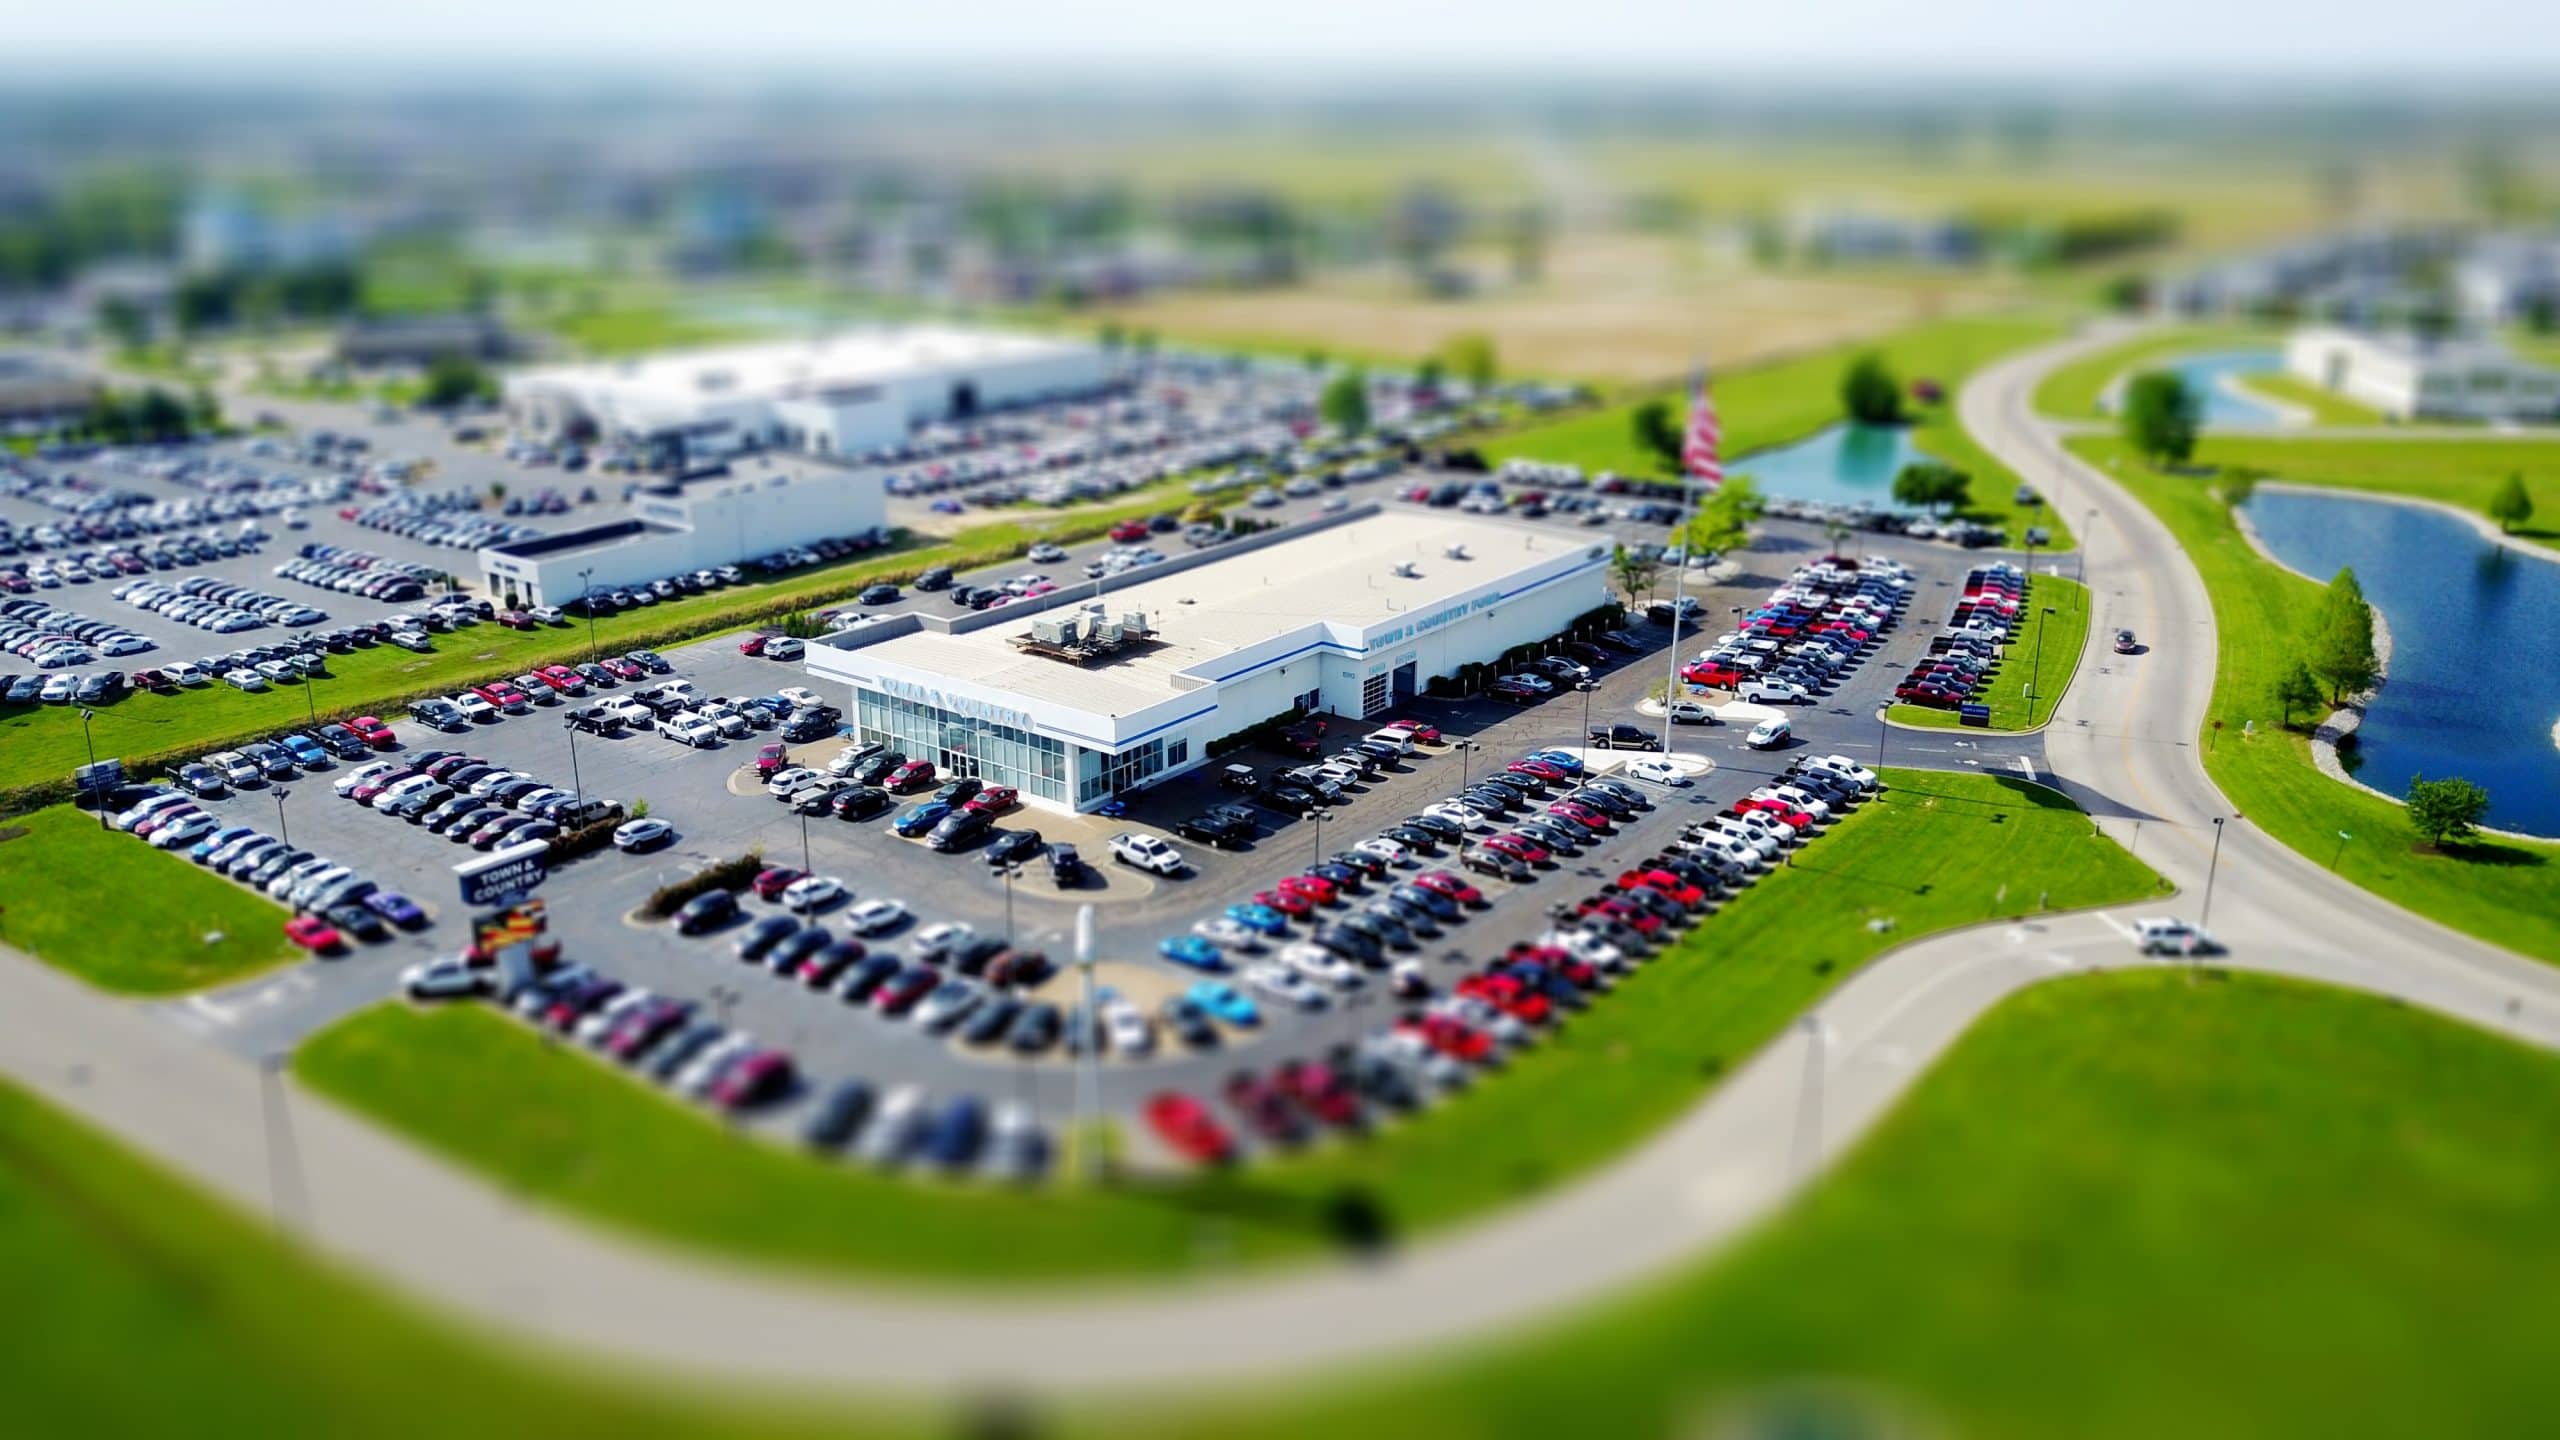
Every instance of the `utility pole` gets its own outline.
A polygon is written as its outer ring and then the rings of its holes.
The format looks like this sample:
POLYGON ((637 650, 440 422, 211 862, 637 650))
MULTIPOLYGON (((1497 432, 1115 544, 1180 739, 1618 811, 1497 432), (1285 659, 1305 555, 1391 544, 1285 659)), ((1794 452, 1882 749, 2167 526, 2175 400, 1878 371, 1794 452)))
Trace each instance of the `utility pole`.
POLYGON ((290 792, 282 787, 278 787, 272 792, 278 808, 280 838, 286 845, 290 844, 289 828, 287 828, 285 804, 290 792))
POLYGON ((582 581, 581 604, 585 611, 590 633, 590 664, 597 663, 599 652, 596 635, 596 621, 591 580, 593 569, 589 567, 578 572, 582 581))
POLYGON ((564 730, 567 736, 569 755, 571 761, 573 774, 573 788, 578 806, 582 808, 584 803, 582 779, 578 762, 575 738, 578 729, 574 722, 564 722, 564 730))
MULTIPOLYGON (((96 757, 91 727, 94 716, 93 710, 84 707, 79 713, 83 729, 84 741, 89 759, 90 773, 95 774, 96 757)), ((107 797, 102 791, 95 796, 99 823, 102 831, 112 829, 107 812, 107 797)))
POLYGON ((2043 606, 2039 612, 2033 663, 2030 676, 2026 686, 2026 698, 2028 702, 2027 722, 2031 726, 2036 723, 2035 704, 2041 679, 2041 657, 2046 619, 2056 611, 2054 606, 2043 606))
POLYGON ((2225 817, 2217 816, 2212 819, 2214 830, 2214 840, 2209 862, 2208 879, 2202 903, 2199 925, 2199 929, 2209 929, 2210 909, 2218 866, 2218 857, 2224 831, 2225 817))

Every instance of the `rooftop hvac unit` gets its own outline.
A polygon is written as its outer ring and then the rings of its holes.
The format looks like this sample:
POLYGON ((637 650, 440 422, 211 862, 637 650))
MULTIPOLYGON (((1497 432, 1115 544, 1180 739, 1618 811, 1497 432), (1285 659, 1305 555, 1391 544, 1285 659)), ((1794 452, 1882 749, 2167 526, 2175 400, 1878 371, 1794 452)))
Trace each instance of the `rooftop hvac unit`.
POLYGON ((1150 633, 1146 617, 1142 611, 1131 611, 1123 614, 1120 621, 1120 627, 1124 634, 1140 636, 1150 633))
POLYGON ((1418 572, 1415 566, 1409 562, 1399 562, 1391 566, 1391 574, 1401 578, 1417 578, 1418 572))
POLYGON ((1121 638, 1121 626, 1104 620, 1095 624, 1090 637, 1092 644, 1104 646, 1116 645, 1121 638))
POLYGON ((1064 644, 1072 628, 1054 620, 1036 620, 1031 627, 1031 633, 1034 639, 1045 644, 1064 644))
POLYGON ((1059 616, 1053 628, 1057 631, 1058 643, 1072 645, 1078 642, 1080 633, 1085 627, 1080 624, 1081 617, 1072 611, 1059 616))
POLYGON ((1445 551, 1446 557, 1455 560, 1463 561, 1469 558, 1465 545, 1461 543, 1448 546, 1445 551))

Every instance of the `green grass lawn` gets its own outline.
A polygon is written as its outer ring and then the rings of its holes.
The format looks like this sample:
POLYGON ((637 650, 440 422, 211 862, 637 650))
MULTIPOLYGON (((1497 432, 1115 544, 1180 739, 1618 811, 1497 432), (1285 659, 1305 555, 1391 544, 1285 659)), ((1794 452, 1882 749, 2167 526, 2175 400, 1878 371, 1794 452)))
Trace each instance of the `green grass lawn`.
POLYGON ((109 990, 166 994, 227 980, 284 960, 294 953, 280 933, 288 912, 174 854, 155 850, 131 836, 101 829, 92 814, 60 804, 0 823, 0 939, 109 990))
MULTIPOLYGON (((1223 1430, 1243 1434, 1654 1435, 1960 1435, 1974 1437, 2304 1437, 2539 1433, 2560 1394, 2543 1342, 2560 1316, 2560 1168, 2546 1139, 2560 1123, 2560 1059, 2376 998, 2257 977, 2203 980, 2152 970, 2061 979, 2008 1000, 1977 1026, 1833 1176, 1738 1250, 1575 1322, 1362 1386, 1304 1387, 1239 1396, 1219 1413, 1223 1430), (1737 1405, 1761 1423, 1722 1428, 1737 1405)), ((1090 1416, 1093 1434, 1192 1430, 1205 1417, 1198 1408, 1090 1416)))
POLYGON ((2380 412, 2288 372, 2268 372, 2234 377, 2240 387, 2275 402, 2307 411, 2316 426, 2373 426, 2388 423, 2380 412))
MULTIPOLYGON (((2045 574, 2030 577, 2024 623, 1982 699, 1990 706, 1992 730, 2025 730, 2046 722, 2078 665, 2089 626, 2089 591, 2081 583, 2045 574), (2039 618, 2047 605, 2055 612, 2048 618, 2039 618)), ((1961 718, 1954 712, 1898 703, 1887 708, 1888 717, 1896 722, 1936 728, 1959 728, 1961 718)))
POLYGON ((2502 338, 2518 356, 2530 362, 2552 368, 2560 368, 2560 332, 2537 332, 2525 327, 2515 327, 2506 332, 2502 338))
MULTIPOLYGON (((1060 1414, 1019 1414, 1011 1434, 1713 1435, 1705 1421, 1813 1392, 1925 1417, 1928 1435, 2336 1439, 2343 1436, 2538 1434, 2560 1395, 2544 1341, 2560 1318, 2560 1171, 2546 1137, 2560 1131, 2560 1060, 2379 999, 2268 979, 2138 970, 2055 980, 2000 1005, 1804 1201, 1734 1249, 1567 1321, 1494 1344, 1309 1384, 1091 1402, 1060 1414)), ((0 1081, 0 1284, 45 1308, 0 1355, 0 1379, 25 1434, 256 1434, 280 1440, 359 1433, 656 1436, 986 1433, 984 1418, 841 1400, 811 1414, 744 1391, 678 1390, 667 1376, 606 1375, 541 1352, 508 1352, 409 1308, 0 1081)), ((1746 1433, 1901 1434, 1833 1422, 1818 1403, 1794 1425, 1746 1433)))
MULTIPOLYGON (((2511 473, 2521 476, 2539 512, 2514 534, 2547 546, 2560 547, 2560 438, 2522 438, 2484 433, 2478 436, 2369 437, 2336 439, 2204 435, 2192 462, 2200 467, 2251 466, 2289 482, 2429 499, 2484 516, 2489 498, 2511 473)), ((2091 437, 2074 442, 2086 454, 2116 459, 2128 453, 2118 441, 2091 437)))
POLYGON ((1463 1097, 1369 1137, 1203 1181, 1110 1189, 1064 1187, 1036 1201, 888 1180, 744 1140, 581 1054, 551 1051, 519 1024, 476 1006, 428 1013, 392 1004, 316 1035, 295 1063, 306 1082, 399 1131, 494 1174, 530 1196, 673 1240, 778 1259, 874 1271, 1027 1277, 1185 1269, 1309 1253, 1330 1244, 1326 1215, 1345 1192, 1365 1192, 1398 1236, 1465 1218, 1553 1185, 1641 1140, 1782 1030, 1812 1002, 1887 947, 1942 929, 2005 915, 2145 897, 2160 883, 2053 791, 1996 776, 1895 770, 1891 788, 1786 868, 1751 889, 1554 1036, 1463 1097), (498 1110, 477 1101, 489 1076, 503 1074, 514 1103, 498 1110))
MULTIPOLYGON (((2041 510, 2030 516, 2011 503, 2018 478, 1962 431, 1952 398, 1968 375, 1999 356, 2059 337, 2061 322, 2040 313, 2001 313, 1940 320, 1867 342, 1714 376, 1714 395, 1724 427, 1728 473, 1748 474, 1750 453, 1792 443, 1846 418, 1837 392, 1844 367, 1859 354, 1877 352, 1906 384, 1923 378, 1937 382, 1948 398, 1942 405, 1916 407, 1913 440, 1920 449, 1970 472, 1975 478, 1970 517, 2020 530, 2029 523, 2052 530, 2055 549, 2072 544, 2068 525, 2041 510)), ((1632 440, 1631 415, 1644 394, 1492 438, 1481 447, 1491 462, 1523 457, 1639 476, 1656 475, 1655 461, 1632 440)), ((1656 392, 1682 411, 1686 394, 1676 389, 1656 392)))
MULTIPOLYGON (((2549 962, 2560 963, 2560 844, 2496 841, 2441 855, 2417 850, 2400 806, 2324 777, 2314 766, 2305 736, 2279 727, 2283 712, 2272 697, 2276 679, 2296 653, 2321 587, 2258 556, 2205 476, 2157 473, 2129 456, 2112 437, 2071 441, 2073 450, 2115 476, 2169 527, 2198 568, 2212 599, 2220 647, 2214 696, 2204 733, 2206 769, 2239 811, 2283 842, 2323 864, 2330 863, 2342 830, 2355 837, 2336 858, 2339 872, 2357 884, 2446 925, 2549 962)), ((2433 442, 2373 441, 2371 449, 2434 448, 2433 442)), ((2206 441, 2205 455, 2229 459, 2226 442, 2206 441)))
POLYGON ((2076 420, 2107 418, 2100 401, 2117 379, 2189 356, 2239 348, 2280 346, 2284 337, 2281 329, 2241 324, 2187 324, 2148 332, 2113 346, 2102 348, 2050 372, 2035 391, 2034 404, 2039 413, 2059 419, 2076 420))
POLYGON ((662 349, 715 345, 757 338, 766 333, 763 328, 711 319, 668 303, 636 302, 563 314, 548 323, 563 341, 585 354, 600 356, 636 355, 662 349))

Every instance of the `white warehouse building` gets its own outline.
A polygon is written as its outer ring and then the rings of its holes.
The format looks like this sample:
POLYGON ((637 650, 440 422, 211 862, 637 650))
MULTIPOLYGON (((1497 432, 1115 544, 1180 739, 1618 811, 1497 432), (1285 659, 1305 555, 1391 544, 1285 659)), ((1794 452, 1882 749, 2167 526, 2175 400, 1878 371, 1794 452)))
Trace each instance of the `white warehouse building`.
POLYGON ((970 418, 986 411, 1091 393, 1106 383, 1105 359, 1097 346, 1025 335, 938 326, 858 329, 819 339, 682 351, 642 358, 525 370, 506 378, 503 395, 511 426, 538 440, 597 439, 637 447, 657 462, 682 465, 763 449, 791 449, 821 456, 859 456, 902 442, 916 424, 970 418))
POLYGON ((2289 373, 2399 420, 2445 419, 2487 422, 2560 419, 2560 373, 2527 363, 2497 344, 2473 340, 2426 342, 2406 335, 2382 335, 2331 327, 2314 327, 2295 332, 2286 343, 2285 362, 2289 373))
POLYGON ((824 538, 852 538, 885 526, 885 487, 878 473, 814 467, 796 474, 778 467, 645 483, 633 496, 625 519, 480 549, 477 554, 488 594, 524 605, 565 605, 591 589, 602 592, 744 561, 824 538))
POLYGON ((1313 529, 1204 553, 1121 577, 1117 588, 1071 587, 1036 614, 1012 606, 954 619, 908 615, 827 638, 807 651, 812 683, 848 685, 855 733, 954 774, 1015 787, 1029 803, 1076 812, 1205 762, 1209 743, 1279 716, 1316 711, 1380 721, 1439 678, 1523 644, 1550 638, 1608 600, 1609 545, 1588 537, 1430 510, 1356 514, 1313 529))

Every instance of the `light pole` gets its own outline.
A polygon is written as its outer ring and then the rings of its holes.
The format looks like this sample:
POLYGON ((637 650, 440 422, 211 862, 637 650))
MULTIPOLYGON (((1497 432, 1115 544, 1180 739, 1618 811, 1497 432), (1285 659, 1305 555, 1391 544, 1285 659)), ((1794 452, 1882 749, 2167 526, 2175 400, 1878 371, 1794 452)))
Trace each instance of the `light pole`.
POLYGON ((2041 655, 2046 619, 2056 611, 2054 606, 2043 606, 2039 612, 2034 653, 2030 676, 2025 687, 2028 704, 2027 722, 2031 727, 2035 722, 2035 703, 2041 676, 2041 655))
POLYGON ((2092 542, 2093 530, 2099 511, 2093 507, 2086 514, 2077 557, 2078 580, 2085 584, 2087 555, 2092 542))
MULTIPOLYGON (((90 774, 95 775, 96 758, 91 728, 95 712, 85 707, 79 713, 83 727, 84 743, 89 758, 90 774)), ((107 811, 106 797, 103 792, 96 797, 98 817, 102 831, 111 829, 107 811)))
POLYGON ((591 579, 593 568, 587 567, 578 572, 582 582, 581 603, 586 615, 590 632, 590 665, 597 662, 599 653, 596 635, 596 626, 591 579))
POLYGON ((1320 803, 1310 808, 1308 814, 1312 823, 1313 849, 1311 865, 1321 860, 1323 855, 1321 838, 1322 832, 1321 827, 1328 807, 1320 803))
POLYGON ((2212 821, 2214 828, 2214 841, 2209 861, 2208 878, 2201 909, 2198 929, 2209 929, 2210 909, 2216 875, 2218 871, 2218 856, 2224 830, 2225 817, 2215 816, 2212 821))
POLYGON ((1460 752, 1462 760, 1462 790, 1469 787, 1472 754, 1478 747, 1476 742, 1470 739, 1461 739, 1456 741, 1454 747, 1460 752))
POLYGON ((573 720, 564 722, 573 774, 573 789, 577 805, 582 809, 584 804, 582 779, 578 761, 575 740, 578 725, 573 720))
POLYGON ((286 845, 290 846, 290 838, 286 818, 285 803, 290 793, 286 788, 278 787, 272 791, 278 808, 280 840, 286 845))
POLYGON ((2347 844, 2352 838, 2351 832, 2343 830, 2337 831, 2339 843, 2333 855, 2331 870, 2335 873, 2343 856, 2343 851, 2347 844))
POLYGON ((1020 867, 1015 864, 1008 864, 999 868, 998 874, 1003 886, 1005 902, 1005 937, 1008 947, 1013 943, 1014 930, 1013 886, 1020 867))
POLYGON ((808 828, 808 812, 794 804, 798 816, 803 844, 804 873, 815 873, 811 855, 808 828))
POLYGON ((310 723, 317 728, 316 707, 312 682, 313 677, 309 669, 305 668, 301 672, 301 678, 306 697, 306 705, 310 723))
MULTIPOLYGON (((1587 745, 1590 733, 1591 697, 1598 687, 1596 682, 1588 680, 1575 682, 1575 688, 1584 695, 1583 715, 1585 740, 1587 745)), ((1666 728, 1664 746, 1667 753, 1669 746, 1668 696, 1666 697, 1666 728)))

